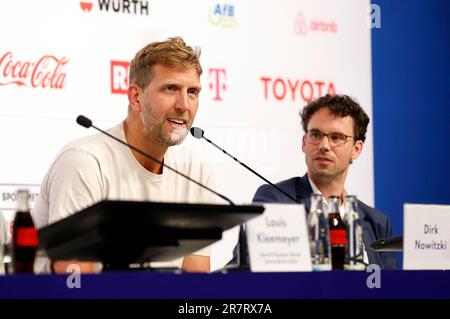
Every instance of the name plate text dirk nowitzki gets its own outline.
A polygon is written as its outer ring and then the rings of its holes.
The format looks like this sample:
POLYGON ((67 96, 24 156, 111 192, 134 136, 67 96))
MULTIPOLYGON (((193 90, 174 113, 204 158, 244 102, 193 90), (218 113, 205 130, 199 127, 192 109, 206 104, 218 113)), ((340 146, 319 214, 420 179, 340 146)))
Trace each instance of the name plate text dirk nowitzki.
POLYGON ((431 270, 450 269, 450 206, 444 205, 422 205, 404 204, 404 240, 403 247, 404 251, 403 268, 406 270, 431 270))

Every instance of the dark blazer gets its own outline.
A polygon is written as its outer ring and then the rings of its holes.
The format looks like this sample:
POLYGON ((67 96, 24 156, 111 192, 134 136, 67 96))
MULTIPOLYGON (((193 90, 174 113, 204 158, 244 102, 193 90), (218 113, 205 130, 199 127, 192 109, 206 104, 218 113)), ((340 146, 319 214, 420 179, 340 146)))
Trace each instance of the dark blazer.
MULTIPOLYGON (((379 211, 369 206, 358 200, 358 212, 361 219, 363 227, 363 241, 366 248, 369 261, 370 264, 378 264, 383 269, 397 269, 397 263, 395 254, 390 252, 377 252, 370 248, 370 245, 373 241, 389 237, 391 236, 391 228, 389 219, 379 211)), ((295 177, 275 184, 284 191, 304 204, 306 212, 309 213, 311 203, 310 198, 313 191, 306 173, 303 177, 295 177)), ((254 196, 253 202, 278 203, 293 203, 293 201, 270 185, 266 184, 259 187, 254 196)))

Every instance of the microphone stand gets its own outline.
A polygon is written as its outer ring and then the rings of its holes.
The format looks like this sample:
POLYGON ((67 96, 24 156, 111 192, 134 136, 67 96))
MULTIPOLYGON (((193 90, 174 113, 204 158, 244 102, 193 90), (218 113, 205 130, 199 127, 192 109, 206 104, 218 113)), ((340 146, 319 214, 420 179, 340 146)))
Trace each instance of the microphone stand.
POLYGON ((106 135, 120 143, 132 149, 140 154, 157 163, 162 165, 166 168, 176 173, 177 174, 182 176, 188 180, 205 189, 209 191, 219 197, 223 199, 232 205, 235 205, 230 199, 223 195, 217 192, 197 181, 173 168, 143 151, 139 149, 134 146, 127 143, 107 132, 93 125, 91 120, 82 115, 79 115, 76 120, 78 124, 82 126, 87 128, 92 127, 98 131, 106 135))
MULTIPOLYGON (((204 135, 204 131, 200 128, 196 127, 192 127, 190 130, 192 136, 198 139, 205 139, 209 143, 218 149, 222 152, 227 155, 240 164, 255 175, 257 176, 276 189, 284 195, 296 203, 299 203, 299 201, 286 192, 276 185, 261 175, 244 163, 239 160, 235 157, 230 154, 225 150, 206 137, 204 135)), ((226 269, 232 270, 236 269, 243 270, 247 270, 250 268, 248 254, 248 246, 245 232, 244 227, 241 223, 239 231, 239 237, 236 252, 237 250, 236 257, 238 264, 236 268, 232 266, 226 269)))

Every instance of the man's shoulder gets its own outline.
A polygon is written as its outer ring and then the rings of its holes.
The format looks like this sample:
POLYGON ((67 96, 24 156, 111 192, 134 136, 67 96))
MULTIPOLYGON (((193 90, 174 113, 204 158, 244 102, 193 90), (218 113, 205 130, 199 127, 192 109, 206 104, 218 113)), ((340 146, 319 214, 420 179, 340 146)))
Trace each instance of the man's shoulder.
MULTIPOLYGON (((296 176, 276 183, 274 184, 285 191, 290 191, 298 187, 302 188, 302 187, 306 188, 307 185, 305 184, 304 177, 302 177, 296 176)), ((278 192, 274 187, 269 184, 264 184, 259 187, 258 190, 278 192)))
POLYGON ((288 190, 291 189, 296 186, 303 183, 302 177, 300 177, 296 176, 298 177, 293 177, 276 183, 276 185, 284 190, 288 190))
MULTIPOLYGON (((110 165, 107 163, 113 163, 117 162, 118 151, 117 145, 112 144, 117 142, 102 134, 95 134, 76 139, 69 142, 61 149, 55 157, 50 166, 43 181, 43 187, 48 186, 47 183, 51 181, 55 175, 66 176, 69 174, 77 174, 81 171, 85 172, 89 170, 98 171, 100 166, 110 165)), ((114 128, 107 131, 114 135, 114 128)))
MULTIPOLYGON (((292 201, 270 184, 264 184, 259 187, 254 195, 253 202, 290 202, 292 201)), ((281 181, 275 184, 276 186, 280 188, 287 193, 296 198, 296 190, 298 185, 302 183, 302 177, 293 177, 288 179, 281 181)))
POLYGON ((360 200, 358 200, 358 204, 361 209, 369 219, 371 219, 374 221, 383 223, 387 222, 388 218, 387 215, 386 215, 379 210, 375 208, 368 205, 360 200))
MULTIPOLYGON (((99 156, 105 152, 117 150, 117 146, 121 146, 118 142, 109 137, 104 134, 98 133, 94 134, 75 139, 67 143, 62 149, 59 154, 61 154, 72 151, 76 151, 89 154, 95 157, 99 156)), ((120 133, 120 125, 117 125, 107 130, 108 133, 121 139, 123 139, 120 133)))

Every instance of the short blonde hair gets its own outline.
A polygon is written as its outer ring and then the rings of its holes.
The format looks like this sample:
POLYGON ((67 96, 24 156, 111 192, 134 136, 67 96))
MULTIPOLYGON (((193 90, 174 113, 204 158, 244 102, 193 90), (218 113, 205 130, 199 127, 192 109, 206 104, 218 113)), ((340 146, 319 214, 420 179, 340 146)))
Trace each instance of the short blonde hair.
POLYGON ((159 64, 176 69, 195 68, 199 76, 202 74, 202 68, 199 61, 201 51, 198 47, 194 49, 187 45, 181 37, 174 37, 162 42, 154 42, 149 44, 140 50, 131 61, 130 65, 129 84, 135 84, 143 89, 147 87, 153 76, 152 69, 154 65, 159 64))

